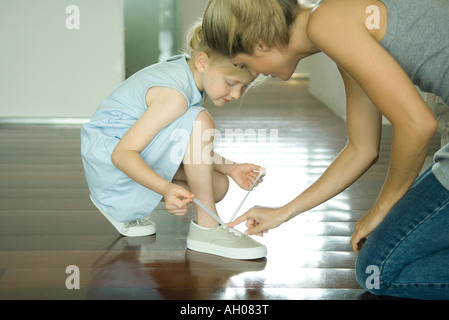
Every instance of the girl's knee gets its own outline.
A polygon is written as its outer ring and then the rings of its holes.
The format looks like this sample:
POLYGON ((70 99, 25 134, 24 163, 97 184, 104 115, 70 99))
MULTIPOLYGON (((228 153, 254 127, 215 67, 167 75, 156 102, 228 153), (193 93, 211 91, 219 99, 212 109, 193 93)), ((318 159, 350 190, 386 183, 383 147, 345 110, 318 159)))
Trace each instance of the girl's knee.
POLYGON ((207 111, 201 111, 198 115, 198 116, 195 122, 195 127, 200 127, 202 131, 209 129, 215 129, 215 126, 213 118, 210 115, 207 111))
POLYGON ((225 175, 219 172, 215 171, 214 172, 214 199, 216 203, 220 202, 226 195, 228 192, 230 183, 229 182, 229 178, 225 175))

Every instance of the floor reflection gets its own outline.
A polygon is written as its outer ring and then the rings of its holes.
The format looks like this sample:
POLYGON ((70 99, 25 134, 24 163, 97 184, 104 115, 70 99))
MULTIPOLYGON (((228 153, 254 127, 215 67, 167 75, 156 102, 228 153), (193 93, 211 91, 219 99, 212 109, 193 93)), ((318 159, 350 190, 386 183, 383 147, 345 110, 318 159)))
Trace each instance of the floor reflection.
MULTIPOLYGON (((352 186, 330 201, 302 214, 268 233, 264 238, 258 240, 268 247, 267 259, 256 261, 238 261, 186 251, 186 239, 192 214, 182 217, 174 217, 161 207, 151 216, 157 226, 157 235, 138 239, 118 237, 117 231, 95 208, 89 199, 79 152, 79 128, 13 125, 0 127, 3 172, 0 180, 0 299, 160 299, 201 300, 230 299, 234 300, 267 299, 295 300, 302 299, 333 299, 348 300, 369 298, 356 282, 354 268, 356 258, 349 243, 356 222, 370 209, 378 194, 388 169, 389 151, 393 135, 390 127, 384 127, 379 162, 352 186), (67 265, 77 265, 80 269, 80 290, 68 290, 65 285, 67 265)), ((250 194, 240 211, 240 215, 255 205, 274 207, 288 203, 315 181, 337 155, 347 142, 346 128, 343 121, 308 94, 307 81, 293 79, 287 83, 270 79, 260 90, 251 90, 241 102, 230 103, 224 109, 206 105, 224 139, 217 141, 216 151, 235 161, 256 163, 266 167, 267 173, 263 183, 250 194), (258 134, 235 144, 237 137, 225 134, 227 128, 232 135, 240 131, 258 134)), ((223 220, 227 222, 246 193, 232 182, 228 195, 216 206, 223 220)), ((439 139, 432 143, 430 155, 439 149, 439 139)), ((236 228, 242 231, 246 229, 243 224, 236 228)))
POLYGON ((249 261, 228 259, 216 256, 195 252, 184 248, 177 250, 166 248, 163 242, 157 242, 157 236, 148 237, 130 238, 121 237, 96 263, 93 267, 93 272, 88 299, 104 299, 110 296, 124 298, 135 298, 132 292, 122 289, 136 289, 141 296, 142 292, 138 289, 145 289, 145 298, 156 299, 178 299, 180 294, 189 291, 188 299, 197 300, 209 299, 211 291, 215 290, 218 298, 223 294, 224 288, 228 287, 231 278, 245 273, 259 272, 265 268, 267 260, 263 259, 249 261))

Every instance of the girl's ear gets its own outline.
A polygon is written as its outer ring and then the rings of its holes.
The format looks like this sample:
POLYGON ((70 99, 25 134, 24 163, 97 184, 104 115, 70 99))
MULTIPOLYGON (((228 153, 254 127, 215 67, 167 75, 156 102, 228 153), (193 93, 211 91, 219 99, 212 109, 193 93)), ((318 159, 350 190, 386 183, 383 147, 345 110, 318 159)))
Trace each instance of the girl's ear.
POLYGON ((199 52, 196 57, 195 63, 196 65, 197 70, 201 73, 206 69, 206 67, 210 60, 208 55, 204 52, 199 52))
POLYGON ((256 44, 255 48, 257 51, 262 52, 266 52, 270 51, 270 47, 263 42, 261 41, 260 41, 256 44))

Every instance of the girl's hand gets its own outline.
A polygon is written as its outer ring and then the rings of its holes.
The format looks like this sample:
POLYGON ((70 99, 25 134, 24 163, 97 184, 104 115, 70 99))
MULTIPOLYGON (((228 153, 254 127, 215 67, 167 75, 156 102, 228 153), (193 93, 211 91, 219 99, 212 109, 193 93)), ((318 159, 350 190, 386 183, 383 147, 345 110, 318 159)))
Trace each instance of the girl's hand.
POLYGON ((192 203, 195 196, 186 190, 182 187, 175 184, 171 184, 167 191, 163 195, 165 199, 165 203, 167 211, 172 214, 178 216, 182 216, 187 214, 189 207, 190 203, 192 203))
MULTIPOLYGON (((263 167, 251 164, 236 164, 232 170, 230 171, 229 175, 242 189, 249 190, 254 182, 261 171, 266 171, 263 167)), ((263 180, 262 176, 255 185, 256 188, 263 180)))

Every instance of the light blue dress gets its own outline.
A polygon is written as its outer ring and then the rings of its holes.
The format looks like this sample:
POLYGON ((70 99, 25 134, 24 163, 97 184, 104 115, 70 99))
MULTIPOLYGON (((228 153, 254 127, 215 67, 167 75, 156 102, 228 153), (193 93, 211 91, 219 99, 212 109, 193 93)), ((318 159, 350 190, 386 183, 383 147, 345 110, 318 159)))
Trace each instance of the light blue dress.
POLYGON ((92 198, 100 208, 120 222, 139 220, 149 215, 159 203, 162 196, 132 180, 112 163, 111 156, 113 151, 120 140, 134 123, 140 118, 147 109, 145 98, 146 92, 152 87, 167 87, 175 89, 184 95, 188 103, 188 109, 183 115, 161 131, 141 153, 142 158, 154 171, 168 181, 172 180, 180 165, 185 152, 193 125, 199 113, 203 110, 204 94, 199 91, 194 81, 193 75, 188 65, 184 55, 179 55, 157 64, 148 67, 138 72, 126 80, 114 92, 104 99, 90 121, 84 125, 81 131, 81 153, 86 179, 92 198))

